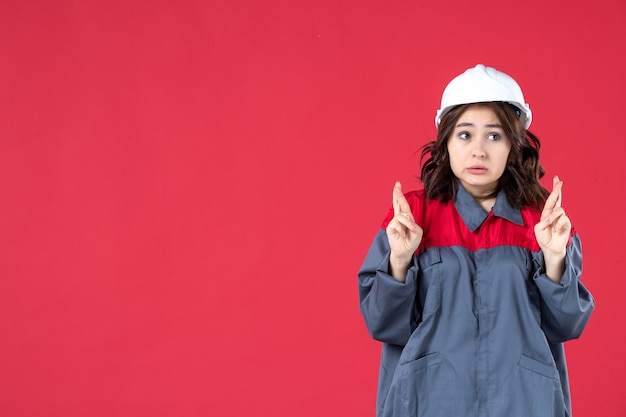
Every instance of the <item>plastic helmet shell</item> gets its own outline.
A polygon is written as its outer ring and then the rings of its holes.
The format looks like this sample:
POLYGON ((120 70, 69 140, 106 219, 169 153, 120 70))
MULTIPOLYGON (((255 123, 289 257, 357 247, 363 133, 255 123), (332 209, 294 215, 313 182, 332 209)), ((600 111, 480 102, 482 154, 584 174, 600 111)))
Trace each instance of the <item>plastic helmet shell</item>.
POLYGON ((526 115, 525 128, 529 127, 532 120, 532 113, 529 106, 525 101, 521 88, 515 80, 508 75, 493 68, 479 64, 467 70, 453 79, 446 87, 442 95, 441 106, 436 115, 435 121, 437 128, 443 115, 454 106, 465 104, 487 102, 507 102, 517 107, 526 115))

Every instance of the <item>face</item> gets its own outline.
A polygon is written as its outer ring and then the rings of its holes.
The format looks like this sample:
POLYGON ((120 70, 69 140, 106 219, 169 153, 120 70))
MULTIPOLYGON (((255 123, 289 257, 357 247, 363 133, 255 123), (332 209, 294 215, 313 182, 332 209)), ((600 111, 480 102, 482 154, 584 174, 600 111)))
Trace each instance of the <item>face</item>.
POLYGON ((460 181, 464 187, 472 196, 477 197, 485 196, 494 193, 497 189, 499 179, 504 172, 511 147, 511 142, 505 134, 501 124, 493 110, 484 106, 474 105, 469 107, 461 114, 447 143, 451 168, 454 174, 460 181))

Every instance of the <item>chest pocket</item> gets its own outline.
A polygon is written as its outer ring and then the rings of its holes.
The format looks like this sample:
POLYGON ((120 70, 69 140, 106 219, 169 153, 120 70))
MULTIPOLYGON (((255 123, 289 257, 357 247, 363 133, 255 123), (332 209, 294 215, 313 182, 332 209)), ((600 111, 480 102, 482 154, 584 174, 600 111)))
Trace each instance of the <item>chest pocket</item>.
POLYGON ((422 315, 426 315, 434 313, 440 309, 441 305, 441 288, 442 266, 440 247, 433 247, 420 253, 418 260, 419 269, 418 280, 418 286, 417 303, 421 311, 422 315))

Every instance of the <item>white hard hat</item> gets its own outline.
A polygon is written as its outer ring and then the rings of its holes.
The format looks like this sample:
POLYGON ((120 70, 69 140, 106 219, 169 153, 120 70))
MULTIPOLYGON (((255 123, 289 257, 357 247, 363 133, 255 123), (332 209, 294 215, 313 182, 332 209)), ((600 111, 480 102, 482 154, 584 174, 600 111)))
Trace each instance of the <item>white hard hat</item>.
POLYGON ((521 88, 515 80, 508 75, 493 68, 479 64, 467 70, 453 79, 446 87, 442 95, 441 106, 436 115, 435 121, 437 128, 443 115, 453 107, 462 104, 486 102, 506 102, 513 105, 526 115, 525 129, 529 127, 532 119, 532 113, 524 98, 521 88))

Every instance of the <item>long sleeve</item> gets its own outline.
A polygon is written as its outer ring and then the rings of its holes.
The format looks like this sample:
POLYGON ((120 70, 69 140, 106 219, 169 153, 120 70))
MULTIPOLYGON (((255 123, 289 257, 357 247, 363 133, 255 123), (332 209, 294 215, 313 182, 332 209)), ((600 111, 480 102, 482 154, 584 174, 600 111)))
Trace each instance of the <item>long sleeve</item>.
POLYGON ((418 319, 418 312, 415 304, 417 285, 417 264, 415 255, 408 270, 405 283, 398 282, 388 272, 390 249, 385 230, 381 229, 376 235, 360 270, 358 274, 360 309, 369 332, 374 339, 384 342, 397 345, 404 345, 417 325, 418 319))
POLYGON ((545 415, 564 416, 570 414, 569 380, 562 342, 580 336, 594 307, 593 298, 581 282, 582 256, 579 236, 573 231, 566 251, 565 270, 559 283, 552 282, 545 274, 543 256, 533 229, 542 214, 530 206, 518 209, 511 206, 503 193, 498 196, 493 210, 488 213, 460 186, 454 201, 424 200, 423 193, 408 194, 407 199, 419 224, 424 232, 417 255, 413 257, 404 283, 398 282, 388 272, 390 249, 385 229, 393 213, 388 216, 374 240, 358 274, 360 308, 371 336, 383 342, 380 366, 377 405, 377 416, 406 415, 441 415, 452 416, 479 415, 510 416, 545 415))
POLYGON ((550 280, 543 269, 543 255, 539 251, 535 256, 535 262, 538 267, 534 277, 535 282, 541 295, 542 327, 550 343, 558 343, 579 337, 587 323, 594 308, 594 300, 592 296, 580 280, 582 269, 582 254, 580 236, 574 234, 567 248, 565 262, 565 270, 561 280, 558 284, 550 280))

